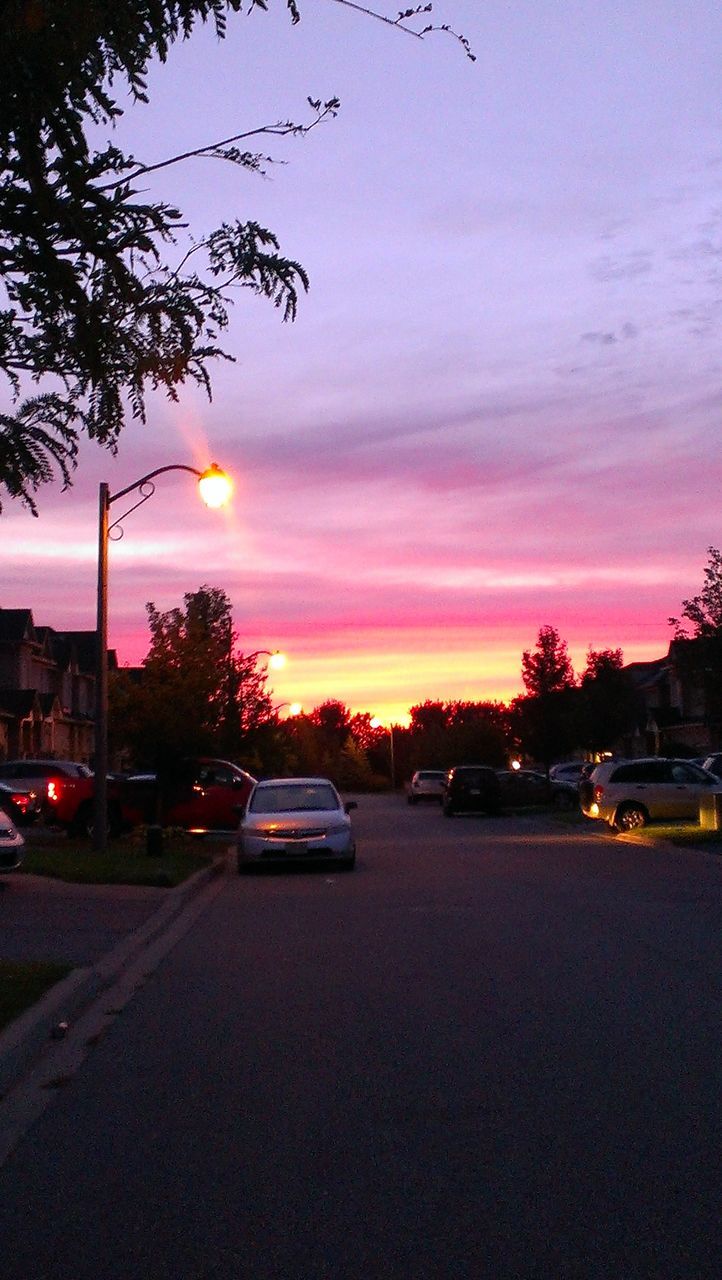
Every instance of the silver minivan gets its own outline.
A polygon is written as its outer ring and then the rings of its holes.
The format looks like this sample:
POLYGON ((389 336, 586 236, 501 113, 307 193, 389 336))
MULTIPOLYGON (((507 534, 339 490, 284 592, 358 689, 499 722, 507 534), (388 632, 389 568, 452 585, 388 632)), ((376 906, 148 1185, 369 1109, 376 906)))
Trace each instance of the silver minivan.
POLYGON ((580 798, 582 810, 586 817, 605 821, 616 831, 633 830, 653 821, 668 821, 699 818, 700 800, 714 792, 722 793, 722 781, 702 768, 684 759, 655 757, 605 762, 596 767, 588 780, 580 785, 580 798))

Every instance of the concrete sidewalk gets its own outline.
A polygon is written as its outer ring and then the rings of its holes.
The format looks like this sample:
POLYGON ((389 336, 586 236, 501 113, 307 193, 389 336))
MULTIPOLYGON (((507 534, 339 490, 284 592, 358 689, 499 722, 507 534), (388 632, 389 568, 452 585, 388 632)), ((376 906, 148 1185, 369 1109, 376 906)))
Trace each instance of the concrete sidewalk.
POLYGON ((0 959, 24 962, 56 961, 73 965, 73 971, 0 1033, 0 1099, 19 1081, 50 1039, 60 1037, 96 997, 113 983, 132 962, 173 924, 188 904, 213 878, 226 870, 227 858, 220 856, 174 889, 121 886, 69 884, 43 877, 14 876, 5 880, 0 891, 0 959))

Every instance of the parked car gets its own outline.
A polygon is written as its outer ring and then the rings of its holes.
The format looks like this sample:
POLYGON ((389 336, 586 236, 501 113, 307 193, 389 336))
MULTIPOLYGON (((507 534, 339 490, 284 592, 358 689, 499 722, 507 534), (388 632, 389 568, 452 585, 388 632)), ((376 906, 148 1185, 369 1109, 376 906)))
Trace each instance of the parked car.
POLYGON ((483 765, 465 765, 452 768, 447 773, 442 804, 443 813, 449 817, 461 812, 477 812, 482 811, 495 814, 500 812, 502 805, 501 783, 494 769, 483 765))
MULTIPOLYGON (((238 811, 246 802, 256 781, 254 777, 234 763, 214 758, 202 757, 185 761, 167 787, 160 813, 163 825, 180 827, 194 835, 202 835, 210 831, 235 831, 238 824, 238 811)), ((117 791, 123 823, 130 826, 146 823, 155 823, 158 819, 156 774, 131 775, 120 782, 117 791)))
POLYGON ((722 753, 715 753, 705 757, 703 764, 703 768, 713 774, 718 778, 722 780, 722 753))
POLYGON ((279 778, 256 782, 245 807, 238 830, 237 857, 239 873, 253 866, 313 860, 332 863, 345 870, 352 870, 355 864, 356 848, 349 812, 357 807, 355 800, 344 803, 333 784, 326 778, 279 778))
POLYGON ((13 786, 10 782, 0 783, 0 806, 17 826, 29 825, 37 820, 41 812, 41 800, 35 791, 24 788, 13 786))
POLYGON ((630 830, 645 826, 648 822, 698 818, 701 801, 711 793, 722 792, 722 780, 684 759, 651 757, 627 761, 610 761, 597 765, 589 779, 580 785, 581 810, 587 817, 604 821, 616 831, 630 830))
POLYGON ((579 782, 586 762, 582 761, 567 761, 553 765, 549 771, 549 776, 552 780, 566 782, 576 786, 579 782))
POLYGON ((416 771, 411 780, 407 800, 410 805, 414 805, 421 801, 427 800, 441 802, 443 798, 446 771, 425 769, 416 771))
POLYGON ((544 774, 534 770, 521 769, 517 770, 496 770, 501 786, 501 797, 504 805, 510 807, 525 807, 550 803, 551 797, 551 786, 544 774))
POLYGON ((20 866, 24 847, 24 839, 10 817, 4 810, 0 808, 0 873, 14 871, 20 866))
POLYGON ((0 764, 0 783, 19 783, 23 790, 34 790, 40 799, 42 815, 47 822, 71 829, 79 825, 80 818, 91 811, 94 787, 92 770, 85 764, 66 760, 34 759, 21 759, 0 764))

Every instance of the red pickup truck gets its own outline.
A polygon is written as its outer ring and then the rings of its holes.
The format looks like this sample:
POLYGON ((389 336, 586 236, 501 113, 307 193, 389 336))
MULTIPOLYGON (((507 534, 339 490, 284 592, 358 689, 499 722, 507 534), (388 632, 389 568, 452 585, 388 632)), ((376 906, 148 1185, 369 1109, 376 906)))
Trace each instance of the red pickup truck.
MULTIPOLYGON (((180 827, 196 834, 217 830, 235 830, 238 824, 236 807, 244 804, 255 781, 251 775, 231 762, 204 757, 186 761, 167 792, 160 814, 163 825, 180 827)), ((65 828, 71 834, 89 834, 94 818, 94 777, 88 766, 66 761, 36 760, 19 760, 0 765, 0 775, 5 779, 21 779, 41 796, 43 815, 48 823, 65 828)), ((156 775, 111 775, 108 780, 108 817, 111 831, 117 833, 143 823, 157 822, 156 775)))
MULTIPOLYGON (((161 819, 164 826, 180 827, 191 833, 200 835, 210 831, 236 830, 239 822, 238 807, 244 805, 256 780, 250 774, 231 762, 212 758, 202 757, 186 762, 167 786, 161 809, 161 819)), ((114 783, 113 797, 119 801, 122 820, 125 825, 157 822, 157 780, 154 774, 129 776, 114 783)), ((114 802, 109 799, 109 810, 114 802)))

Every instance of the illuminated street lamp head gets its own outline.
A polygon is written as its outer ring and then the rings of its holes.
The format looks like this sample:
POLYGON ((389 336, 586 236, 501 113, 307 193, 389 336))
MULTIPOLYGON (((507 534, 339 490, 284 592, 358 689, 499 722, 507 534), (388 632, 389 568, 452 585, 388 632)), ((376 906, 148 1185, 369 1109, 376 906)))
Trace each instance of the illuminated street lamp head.
POLYGON ((289 707, 289 716, 294 717, 300 715, 302 712, 302 704, 299 702, 292 702, 289 707))
POLYGON ((288 659, 285 654, 279 651, 275 651, 270 655, 268 665, 269 668, 275 670, 279 670, 284 668, 288 659))
POLYGON ((202 473, 198 481, 200 493, 203 501, 209 508, 219 508, 227 504, 230 498, 233 486, 230 476, 214 463, 202 473))

